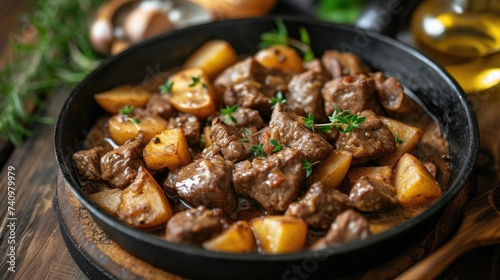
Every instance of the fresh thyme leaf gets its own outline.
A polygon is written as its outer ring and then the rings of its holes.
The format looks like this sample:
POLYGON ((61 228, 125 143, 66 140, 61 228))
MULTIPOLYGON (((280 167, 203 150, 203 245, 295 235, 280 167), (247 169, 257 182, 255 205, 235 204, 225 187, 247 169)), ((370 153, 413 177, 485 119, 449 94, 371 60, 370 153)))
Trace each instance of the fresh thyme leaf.
POLYGON ((89 14, 93 13, 104 0, 55 1, 47 0, 36 0, 36 10, 22 18, 24 26, 18 30, 27 30, 27 32, 10 37, 10 46, 12 50, 11 60, 6 62, 4 66, 0 71, 0 138, 5 139, 16 145, 21 144, 24 136, 31 136, 31 131, 25 127, 32 122, 47 123, 53 123, 53 119, 35 115, 28 108, 28 103, 33 103, 39 106, 43 105, 43 100, 47 93, 60 85, 72 86, 79 82, 100 63, 100 58, 91 47, 88 38, 89 14), (36 37, 30 39, 28 34, 36 34, 36 37))
POLYGON ((137 118, 128 118, 129 121, 136 125, 139 125, 140 124, 140 120, 137 118))
POLYGON ((302 117, 302 119, 304 122, 304 126, 307 128, 312 129, 310 130, 314 131, 314 123, 315 119, 313 114, 309 112, 308 117, 302 117))
POLYGON ((192 87, 193 87, 197 85, 198 84, 202 84, 200 85, 204 88, 206 88, 206 85, 205 84, 201 82, 200 76, 192 76, 191 79, 192 77, 192 82, 187 86, 192 87))
POLYGON ((273 150, 273 152, 277 152, 281 151, 283 147, 282 144, 281 144, 275 139, 270 139, 269 142, 273 147, 276 147, 273 150))
POLYGON ((258 46, 260 50, 274 45, 284 45, 292 47, 298 50, 302 53, 304 61, 309 61, 314 58, 314 54, 311 47, 309 35, 307 31, 303 26, 299 30, 301 39, 299 40, 292 38, 288 37, 288 31, 286 26, 281 19, 277 19, 275 23, 278 29, 271 30, 267 32, 261 34, 261 41, 258 46))
POLYGON ((263 150, 263 145, 262 143, 257 145, 254 144, 250 149, 250 151, 253 151, 256 157, 261 156, 267 157, 267 152, 266 154, 263 150))
POLYGON ((159 89, 161 94, 165 94, 166 93, 170 95, 172 95, 172 90, 174 83, 174 81, 173 83, 169 77, 165 83, 160 85, 158 88, 159 89))
POLYGON ((276 95, 276 96, 271 98, 270 102, 272 105, 271 109, 274 109, 277 103, 279 103, 286 104, 286 99, 284 99, 283 94, 281 91, 278 91, 276 95))
POLYGON ((220 110, 221 114, 223 114, 225 118, 225 123, 229 124, 230 120, 231 121, 236 124, 237 124, 237 120, 232 114, 236 112, 238 108, 237 104, 230 107, 226 105, 226 108, 224 108, 220 110))
POLYGON ((306 177, 310 177, 312 173, 313 164, 311 164, 308 160, 303 158, 302 161, 303 168, 306 172, 306 177))
POLYGON ((403 144, 404 142, 403 140, 399 138, 398 133, 398 131, 396 131, 395 138, 395 142, 398 144, 403 144))
POLYGON ((329 116, 330 123, 324 124, 314 124, 314 117, 311 112, 307 118, 303 118, 304 122, 304 126, 314 131, 314 128, 317 128, 320 132, 324 132, 326 133, 331 132, 333 127, 336 127, 339 132, 344 133, 351 132, 355 128, 359 128, 361 123, 366 120, 366 116, 360 116, 356 114, 352 114, 347 110, 340 110, 336 105, 334 111, 330 117, 329 116))
POLYGON ((119 108, 119 113, 123 114, 124 115, 131 116, 132 113, 135 108, 134 106, 125 105, 125 106, 120 109, 119 108))
POLYGON ((251 133, 249 129, 247 128, 245 128, 244 131, 246 135, 251 135, 251 133))

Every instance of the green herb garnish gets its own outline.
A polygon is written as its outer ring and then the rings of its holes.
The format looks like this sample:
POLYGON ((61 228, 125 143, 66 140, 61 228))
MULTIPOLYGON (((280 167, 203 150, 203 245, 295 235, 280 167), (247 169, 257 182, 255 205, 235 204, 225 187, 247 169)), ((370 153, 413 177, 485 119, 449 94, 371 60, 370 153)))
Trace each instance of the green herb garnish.
POLYGON ((311 46, 310 42, 310 38, 308 33, 306 29, 302 27, 299 30, 301 39, 300 41, 296 39, 288 37, 287 27, 281 19, 276 19, 277 30, 271 30, 267 32, 261 34, 261 41, 258 48, 263 49, 275 45, 284 45, 293 47, 299 50, 303 54, 303 58, 305 62, 312 60, 314 57, 311 46))
POLYGON ((278 152, 282 150, 283 146, 278 141, 274 139, 270 139, 269 142, 273 147, 276 147, 273 150, 273 152, 278 152))
POLYGON ((335 109, 331 116, 329 117, 330 123, 324 124, 314 124, 314 117, 311 112, 307 117, 303 117, 304 125, 305 126, 313 131, 315 128, 322 132, 327 133, 331 132, 333 127, 337 128, 339 132, 344 133, 351 132, 355 128, 359 128, 359 125, 367 118, 356 114, 352 114, 347 110, 340 110, 336 105, 335 109))
POLYGON ((128 118, 129 121, 136 125, 139 125, 140 124, 140 120, 137 118, 128 118))
POLYGON ((192 82, 187 86, 192 87, 193 87, 197 85, 198 84, 202 84, 200 85, 204 88, 206 88, 206 85, 205 84, 201 82, 200 76, 192 76, 191 79, 192 77, 192 82))
POLYGON ((263 145, 262 143, 257 145, 254 144, 250 149, 250 151, 253 151, 256 157, 261 156, 267 157, 267 152, 266 154, 263 150, 263 145))
POLYGON ((278 91, 276 94, 276 96, 271 98, 270 102, 272 105, 271 109, 274 109, 277 103, 287 104, 286 103, 286 99, 284 99, 283 94, 281 91, 278 91))
POLYGON ((303 168, 306 172, 306 177, 310 177, 312 173, 313 164, 311 163, 306 159, 302 159, 302 162, 303 168))
POLYGON ((131 116, 132 113, 135 108, 134 106, 125 105, 125 106, 120 109, 119 108, 119 113, 123 114, 124 115, 131 116))
POLYGON ((233 112, 234 113, 237 111, 238 107, 237 105, 234 105, 230 107, 226 105, 226 108, 224 108, 220 110, 221 114, 223 114, 225 119, 225 123, 229 124, 230 120, 231 121, 236 124, 237 124, 237 119, 233 116, 233 112))
POLYGON ((404 142, 403 140, 399 138, 398 133, 396 130, 395 138, 395 142, 398 144, 403 144, 404 142))
POLYGON ((173 83, 169 77, 165 83, 160 85, 158 88, 159 89, 161 94, 165 94, 166 93, 170 95, 172 95, 172 90, 174 83, 174 81, 173 83))

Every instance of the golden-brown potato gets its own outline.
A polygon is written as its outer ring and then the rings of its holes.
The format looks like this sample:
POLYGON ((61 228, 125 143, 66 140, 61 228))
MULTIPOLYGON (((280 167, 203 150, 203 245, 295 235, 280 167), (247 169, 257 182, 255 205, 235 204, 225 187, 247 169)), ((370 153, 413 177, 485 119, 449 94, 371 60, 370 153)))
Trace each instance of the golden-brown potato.
POLYGON ((238 61, 237 55, 235 51, 229 43, 223 40, 211 40, 204 44, 192 54, 188 58, 184 63, 182 67, 183 69, 200 67, 205 71, 210 79, 213 80, 225 69, 238 61))
POLYGON ((304 70, 303 65, 303 61, 299 54, 293 48, 283 45, 275 45, 261 50, 255 55, 255 59, 261 64, 266 67, 272 69, 288 71, 292 71, 301 72, 304 70))
POLYGON ((218 235, 202 244, 203 248, 213 251, 229 252, 234 253, 245 253, 252 252, 256 250, 256 243, 254 235, 252 230, 249 225, 246 221, 237 221, 228 228, 218 235))
POLYGON ((128 140, 136 138, 141 133, 144 137, 145 142, 149 141, 153 136, 167 128, 168 122, 164 119, 157 115, 151 116, 140 116, 135 119, 139 123, 133 123, 134 119, 130 117, 120 114, 112 116, 108 121, 108 125, 109 131, 111 137, 117 144, 121 145, 128 140))
POLYGON ((191 157, 187 141, 184 132, 181 128, 170 129, 165 130, 153 137, 143 150, 143 158, 148 168, 155 170, 166 168, 173 169, 187 164, 191 162, 191 157))
POLYGON ((402 205, 407 206, 430 203, 441 196, 441 189, 438 183, 427 170, 420 160, 410 154, 406 153, 401 158, 395 168, 394 173, 394 185, 396 189, 397 198, 402 205))
POLYGON ((134 181, 123 191, 120 203, 117 210, 118 217, 126 223, 137 228, 154 228, 164 225, 173 216, 173 210, 162 189, 150 173, 146 169, 141 166, 134 181))
POLYGON ((272 9, 276 2, 276 0, 231 0, 188 0, 201 6, 212 13, 215 19, 226 19, 235 18, 254 17, 264 15, 272 9))
POLYGON ((362 166, 358 167, 351 167, 347 174, 348 183, 353 184, 359 179, 363 176, 365 176, 369 179, 381 181, 388 183, 392 183, 392 168, 388 166, 362 166))
POLYGON ((341 183, 348 171, 352 160, 352 154, 349 152, 341 150, 334 150, 321 164, 312 174, 310 179, 308 182, 308 186, 316 182, 320 181, 326 186, 332 188, 337 188, 341 183))
POLYGON ((389 166, 393 168, 397 163, 403 154, 408 153, 417 145, 423 135, 423 131, 420 129, 386 117, 380 116, 380 119, 386 124, 393 135, 397 135, 399 139, 403 141, 402 143, 396 143, 396 150, 392 153, 384 157, 378 159, 377 162, 381 165, 385 165, 389 166))
POLYGON ((171 77, 172 86, 171 103, 178 111, 195 115, 201 118, 205 118, 215 113, 216 111, 216 98, 214 90, 204 70, 200 68, 190 68, 178 72, 171 77))
POLYGON ((127 105, 137 107, 141 107, 145 106, 151 96, 151 92, 140 86, 122 85, 100 93, 95 94, 94 98, 99 105, 104 109, 111 114, 117 114, 121 108, 127 105))
POLYGON ((286 253, 298 251, 302 249, 305 243, 307 236, 307 223, 301 219, 290 216, 273 216, 264 216, 251 220, 250 224, 259 242, 258 242, 260 249, 263 253, 269 253, 273 254, 280 253, 286 253))
POLYGON ((119 203, 120 205, 121 200, 121 196, 123 191, 121 189, 115 188, 116 189, 105 190, 97 193, 91 194, 89 195, 92 200, 98 205, 109 213, 114 216, 117 216, 117 211, 119 203))

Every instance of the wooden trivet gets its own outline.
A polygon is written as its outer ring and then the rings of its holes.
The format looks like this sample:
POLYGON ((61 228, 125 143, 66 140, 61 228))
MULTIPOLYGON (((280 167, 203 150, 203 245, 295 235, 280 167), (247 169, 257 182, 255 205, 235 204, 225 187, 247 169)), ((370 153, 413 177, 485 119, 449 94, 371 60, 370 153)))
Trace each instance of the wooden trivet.
MULTIPOLYGON (((153 266, 131 255, 114 242, 108 236, 92 219, 88 212, 74 196, 64 182, 60 173, 57 182, 56 202, 56 208, 59 219, 62 234, 69 251, 80 269, 91 279, 161 279, 172 280, 183 279, 178 276, 153 266)), ((417 262, 443 242, 449 235, 455 227, 460 217, 462 210, 470 195, 471 190, 475 190, 474 184, 468 184, 447 207, 434 227, 433 231, 422 238, 418 244, 411 247, 395 258, 366 272, 348 278, 352 279, 391 279, 398 275, 417 262)))

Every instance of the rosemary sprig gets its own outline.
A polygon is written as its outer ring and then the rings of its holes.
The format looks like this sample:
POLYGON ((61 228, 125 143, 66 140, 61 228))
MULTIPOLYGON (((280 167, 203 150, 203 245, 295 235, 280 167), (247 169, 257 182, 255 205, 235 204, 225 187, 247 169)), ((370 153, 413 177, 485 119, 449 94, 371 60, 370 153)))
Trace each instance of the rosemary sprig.
POLYGON ((303 58, 306 62, 311 60, 314 58, 314 54, 312 51, 309 35, 307 31, 304 27, 299 28, 300 37, 300 41, 296 39, 288 37, 288 31, 286 26, 280 18, 276 20, 277 29, 266 32, 261 34, 261 41, 258 47, 262 49, 269 47, 273 45, 285 45, 293 47, 300 51, 303 55, 303 58))
POLYGON ((36 4, 36 10, 22 18, 26 27, 21 30, 33 30, 36 35, 31 41, 17 35, 19 39, 11 38, 10 43, 13 53, 0 72, 0 138, 8 140, 18 146, 24 137, 32 134, 26 125, 33 122, 52 123, 52 119, 39 116, 30 112, 30 103, 41 107, 44 95, 56 87, 62 85, 67 85, 71 86, 79 82, 92 70, 98 65, 100 59, 91 48, 87 35, 88 17, 104 0, 57 1, 45 0, 38 0, 36 4))
POLYGON ((329 116, 330 123, 322 124, 314 124, 315 119, 313 114, 309 113, 308 117, 303 117, 304 126, 314 131, 316 129, 321 132, 327 133, 331 132, 333 127, 337 128, 339 132, 344 133, 351 132, 355 128, 359 128, 359 126, 364 120, 365 122, 366 117, 355 114, 351 114, 348 110, 340 110, 336 105, 334 111, 330 117, 329 116))

